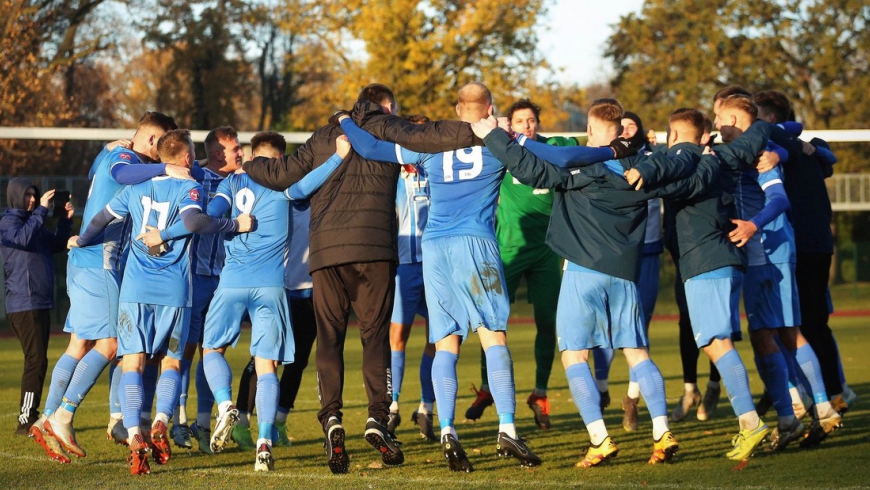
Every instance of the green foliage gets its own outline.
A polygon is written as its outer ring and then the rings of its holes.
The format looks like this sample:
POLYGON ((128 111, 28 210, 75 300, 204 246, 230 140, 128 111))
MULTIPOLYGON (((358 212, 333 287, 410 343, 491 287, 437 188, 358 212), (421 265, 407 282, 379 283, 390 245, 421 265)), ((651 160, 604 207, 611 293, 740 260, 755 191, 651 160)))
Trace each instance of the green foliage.
POLYGON ((776 0, 707 2, 700 0, 647 0, 640 14, 629 14, 621 19, 609 40, 606 55, 613 60, 616 70, 613 86, 620 100, 629 108, 638 112, 649 121, 648 126, 663 128, 671 111, 679 107, 710 108, 714 92, 726 85, 739 84, 752 91, 767 89, 781 90, 790 97, 798 117, 810 129, 865 127, 870 123, 870 101, 866 96, 870 88, 870 28, 870 5, 861 0, 776 0))

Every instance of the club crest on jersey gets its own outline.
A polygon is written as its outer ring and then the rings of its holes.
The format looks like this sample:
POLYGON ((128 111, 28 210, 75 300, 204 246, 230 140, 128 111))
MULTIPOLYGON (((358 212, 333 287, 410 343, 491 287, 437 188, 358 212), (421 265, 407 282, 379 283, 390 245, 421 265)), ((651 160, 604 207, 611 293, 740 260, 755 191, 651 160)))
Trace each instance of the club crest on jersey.
POLYGON ((131 160, 131 156, 129 154, 125 153, 120 153, 119 156, 119 158, 126 160, 131 160))
POLYGON ((200 200, 200 195, 198 189, 192 189, 189 191, 189 195, 192 200, 199 202, 200 200))

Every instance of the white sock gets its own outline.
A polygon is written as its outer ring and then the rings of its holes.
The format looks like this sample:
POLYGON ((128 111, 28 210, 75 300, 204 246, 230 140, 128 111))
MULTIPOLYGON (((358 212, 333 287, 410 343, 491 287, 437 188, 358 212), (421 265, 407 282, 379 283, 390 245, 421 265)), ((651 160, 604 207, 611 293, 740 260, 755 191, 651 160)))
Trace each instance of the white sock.
POLYGON ((458 435, 455 430, 454 426, 449 426, 441 428, 441 437, 443 438, 445 435, 450 434, 455 438, 458 440, 458 435))
POLYGON ((517 439, 515 424, 513 423, 501 424, 500 422, 499 427, 499 432, 503 432, 509 437, 513 439, 517 439))
POLYGON ((697 390, 697 384, 695 383, 684 383, 684 393, 694 393, 695 390, 697 390))
POLYGON ((59 422, 64 424, 68 424, 72 423, 73 413, 66 409, 60 406, 53 414, 53 418, 59 422))
POLYGON ((389 411, 395 413, 397 413, 399 410, 399 406, 398 401, 394 400, 391 404, 389 408, 389 411))
POLYGON ((140 434, 140 428, 137 426, 127 429, 128 433, 128 443, 132 441, 134 437, 134 436, 140 434))
POLYGON ((801 397, 800 392, 797 387, 789 387, 789 392, 792 404, 796 406, 797 404, 804 405, 801 397))
POLYGON ((165 424, 168 425, 169 418, 167 414, 158 412, 155 417, 154 422, 153 420, 152 426, 159 421, 161 421, 165 424))
POLYGON ((233 405, 231 401, 224 401, 219 404, 218 407, 219 414, 221 415, 225 414, 228 408, 233 405))
POLYGON ((590 437, 590 441, 592 445, 597 446, 601 444, 605 438, 609 435, 604 422, 602 418, 587 425, 586 426, 588 432, 590 437))
POLYGON ((428 415, 431 411, 431 406, 432 404, 427 404, 421 401, 416 412, 428 415), (429 405, 429 407, 425 406, 429 405))
POLYGON ((608 391, 608 380, 600 380, 596 379, 595 382, 597 386, 599 392, 603 392, 608 391))
POLYGON ((740 430, 748 430, 756 429, 761 422, 756 410, 752 410, 748 412, 743 414, 738 417, 739 420, 740 430))
POLYGON ((816 404, 816 412, 819 419, 823 419, 827 418, 831 416, 835 413, 829 401, 826 401, 821 403, 816 404))
POLYGON ((271 449, 272 445, 272 440, 268 438, 258 438, 256 444, 258 448, 262 444, 267 444, 271 449))
POLYGON ((627 393, 627 397, 634 399, 638 399, 640 395, 640 388, 638 383, 634 381, 630 381, 628 386, 627 393))
POLYGON ((669 429, 668 422, 668 418, 665 414, 661 416, 657 416, 652 419, 653 427, 653 436, 654 440, 658 441, 669 429))

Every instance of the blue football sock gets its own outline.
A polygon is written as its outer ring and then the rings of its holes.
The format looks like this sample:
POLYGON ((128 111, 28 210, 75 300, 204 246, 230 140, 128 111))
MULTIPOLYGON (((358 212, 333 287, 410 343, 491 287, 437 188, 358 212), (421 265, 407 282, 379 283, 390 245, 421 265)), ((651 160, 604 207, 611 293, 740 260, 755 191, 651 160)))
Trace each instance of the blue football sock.
POLYGON ((788 388, 788 370, 785 358, 781 352, 760 356, 756 356, 755 361, 760 376, 770 396, 779 417, 793 416, 794 412, 791 401, 791 397, 788 388))
POLYGON ((123 423, 126 429, 134 428, 139 426, 144 394, 143 381, 142 375, 135 371, 128 371, 121 374, 120 388, 122 392, 121 399, 122 403, 123 423))
POLYGON ((197 392, 197 414, 210 414, 212 410, 215 400, 212 392, 205 375, 204 368, 204 363, 201 359, 197 366, 195 380, 195 385, 197 392))
POLYGON ((46 416, 51 415, 60 405, 79 360, 67 354, 63 354, 58 361, 53 370, 50 384, 43 412, 46 416))
POLYGON ((600 396, 587 361, 570 365, 565 372, 570 391, 575 404, 578 408, 584 423, 587 426, 596 421, 604 419, 602 413, 600 406, 600 396))
POLYGON ((232 375, 228 364, 223 355, 216 351, 205 354, 203 359, 205 375, 214 398, 218 404, 232 400, 231 385, 232 387, 232 375))
POLYGON ((437 351, 432 364, 432 377, 436 401, 437 410, 439 421, 441 428, 452 427, 454 423, 456 398, 458 386, 456 367, 458 360, 458 356, 447 351, 437 351))
POLYGON ((405 351, 397 351, 391 350, 391 363, 392 385, 392 400, 398 403, 404 375, 405 367, 405 351))
POLYGON ((272 439, 280 391, 280 383, 275 373, 265 373, 257 377, 257 386, 256 401, 258 425, 260 437, 272 439))
POLYGON ((186 407, 190 384, 190 374, 192 363, 192 359, 181 359, 180 384, 178 407, 186 407))
POLYGON ((637 377, 637 381, 651 417, 653 419, 660 416, 667 416, 667 406, 664 381, 660 371, 656 364, 651 360, 644 360, 638 364, 631 370, 637 377))
POLYGON ((143 388, 142 411, 140 415, 147 419, 151 418, 151 412, 154 404, 154 400, 156 392, 159 370, 157 365, 146 363, 141 377, 143 388))
POLYGON ((516 397, 513 368, 509 348, 505 345, 492 345, 485 352, 488 369, 488 382, 498 415, 500 424, 513 423, 516 409, 516 397))
POLYGON ((110 413, 113 414, 118 414, 122 413, 120 394, 120 384, 122 375, 122 371, 120 363, 114 363, 109 365, 110 381, 109 395, 110 413))
POLYGON ((731 349, 716 361, 715 366, 721 375, 721 379, 731 397, 730 399, 733 410, 738 417, 744 414, 755 410, 754 404, 749 386, 748 376, 744 365, 736 349, 731 349))
POLYGON ((801 371, 806 378, 815 403, 821 403, 828 400, 825 387, 824 382, 821 376, 821 369, 817 357, 809 344, 806 344, 796 350, 795 357, 801 371))
POLYGON ((76 367, 71 380, 64 395, 65 398, 77 406, 81 403, 89 391, 94 385, 104 369, 109 364, 109 360, 105 356, 95 349, 91 349, 78 363, 76 367))
POLYGON ((608 380, 610 367, 615 355, 614 350, 615 349, 599 347, 592 349, 593 358, 594 362, 595 378, 597 380, 603 381, 608 380))
POLYGON ((180 372, 170 369, 164 369, 161 374, 157 384, 156 393, 156 397, 157 403, 156 412, 165 414, 171 418, 174 410, 178 404, 178 400, 181 378, 180 372))
POLYGON ((421 360, 419 372, 421 387, 421 400, 425 403, 435 403, 435 394, 432 379, 432 367, 434 358, 423 354, 421 360))

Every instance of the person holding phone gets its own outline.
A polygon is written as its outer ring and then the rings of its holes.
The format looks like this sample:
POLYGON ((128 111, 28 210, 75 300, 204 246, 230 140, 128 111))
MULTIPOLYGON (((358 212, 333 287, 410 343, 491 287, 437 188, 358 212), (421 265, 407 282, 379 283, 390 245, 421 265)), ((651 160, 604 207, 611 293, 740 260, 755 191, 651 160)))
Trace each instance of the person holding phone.
POLYGON ((0 254, 3 258, 5 270, 5 288, 7 316, 12 329, 20 341, 24 354, 24 360, 17 434, 26 436, 39 415, 37 408, 40 399, 47 370, 47 353, 50 325, 50 312, 54 307, 55 270, 52 254, 66 251, 66 242, 71 234, 74 209, 66 191, 66 201, 55 215, 58 219, 56 231, 49 231, 44 224, 56 191, 50 190, 42 194, 30 180, 25 178, 14 178, 9 181, 6 194, 8 207, 0 220, 0 254))

